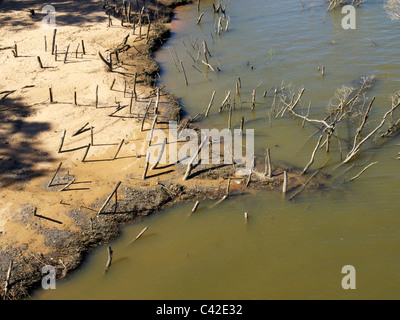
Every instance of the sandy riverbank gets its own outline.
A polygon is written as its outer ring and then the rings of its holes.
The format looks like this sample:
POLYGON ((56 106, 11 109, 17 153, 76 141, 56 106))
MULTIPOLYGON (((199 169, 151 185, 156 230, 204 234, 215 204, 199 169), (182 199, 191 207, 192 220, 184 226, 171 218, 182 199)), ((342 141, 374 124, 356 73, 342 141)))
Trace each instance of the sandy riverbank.
MULTIPOLYGON (((3 285, 0 295, 4 299, 20 299, 28 296, 31 289, 39 285, 42 277, 41 269, 45 264, 56 267, 58 278, 64 277, 80 264, 84 255, 96 246, 117 236, 121 226, 179 201, 193 201, 208 198, 219 198, 224 195, 228 178, 234 178, 232 167, 225 167, 215 170, 199 166, 194 172, 196 177, 183 182, 184 166, 162 166, 149 172, 146 180, 142 179, 148 145, 146 137, 153 120, 154 106, 150 108, 144 131, 140 131, 142 118, 150 99, 156 100, 154 80, 158 70, 151 53, 168 37, 167 23, 177 1, 159 1, 156 7, 152 1, 147 8, 155 20, 148 39, 144 25, 141 38, 137 27, 134 35, 132 23, 126 22, 121 26, 120 17, 111 15, 112 27, 102 1, 52 1, 56 11, 56 29, 57 58, 51 53, 53 29, 42 28, 41 4, 27 0, 14 3, 0 2, 1 39, 0 44, 0 71, 2 75, 0 86, 1 139, 0 144, 0 172, 1 178, 0 205, 0 280, 3 285), (128 34, 128 48, 119 54, 119 61, 114 61, 112 73, 98 56, 99 51, 104 56, 119 45, 128 34), (119 181, 117 204, 113 199, 99 216, 98 210, 119 181), (132 91, 135 86, 138 98, 131 103, 132 91), (60 153, 58 148, 65 129, 65 139, 60 153), (49 187, 49 183, 59 165, 60 169, 49 187), (11 261, 11 277, 6 280, 11 261), (49 87, 52 92, 53 104, 50 100, 49 87), (37 57, 42 61, 43 69, 39 64, 37 57), (17 54, 12 53, 17 44, 17 54), (134 86, 135 72, 138 80, 134 86), (96 89, 98 93, 96 108, 96 89)), ((164 128, 168 120, 179 120, 180 112, 177 100, 161 91, 158 128, 164 128)), ((276 172, 276 179, 261 184, 264 189, 282 185, 282 172, 276 172)), ((231 191, 244 192, 244 179, 240 178, 231 184, 231 191)), ((295 173, 289 173, 289 180, 293 187, 301 183, 295 173)), ((137 10, 132 7, 132 16, 137 17, 137 10)))

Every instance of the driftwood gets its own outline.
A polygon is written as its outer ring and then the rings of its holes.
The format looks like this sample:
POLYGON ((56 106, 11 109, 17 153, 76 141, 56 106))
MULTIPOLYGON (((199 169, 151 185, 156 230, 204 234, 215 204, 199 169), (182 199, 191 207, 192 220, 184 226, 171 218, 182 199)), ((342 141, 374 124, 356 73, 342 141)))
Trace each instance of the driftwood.
POLYGON ((106 263, 106 267, 105 268, 104 273, 107 273, 108 272, 112 262, 113 252, 112 248, 111 247, 110 245, 107 249, 108 258, 106 263))
POLYGON ((144 123, 149 109, 152 103, 152 99, 150 99, 149 103, 146 108, 142 121, 141 126, 141 131, 143 131, 144 123))
POLYGON ((216 91, 213 91, 211 99, 209 104, 205 112, 205 117, 208 117, 209 112, 211 108, 215 97, 216 91))
POLYGON ((33 215, 36 217, 40 218, 53 222, 60 224, 64 224, 62 222, 48 217, 37 214, 37 209, 35 206, 34 210, 33 215))
POLYGON ((119 181, 116 185, 112 192, 111 193, 103 204, 99 210, 97 214, 101 214, 103 210, 109 202, 112 196, 115 194, 115 199, 116 197, 115 201, 117 205, 117 191, 121 183, 121 181, 119 181))
POLYGON ((199 205, 200 201, 196 201, 195 205, 194 206, 191 211, 191 213, 194 213, 197 209, 199 205))
POLYGON ((319 139, 315 148, 314 149, 310 160, 301 173, 301 175, 305 174, 313 163, 314 161, 315 155, 318 149, 320 144, 323 137, 323 135, 322 134, 319 138, 319 139))
POLYGON ((140 238, 148 229, 148 227, 145 227, 134 239, 130 241, 128 245, 132 244, 134 242, 140 238))
POLYGON ((4 296, 6 296, 8 292, 9 288, 10 281, 12 269, 13 267, 13 259, 11 259, 8 270, 6 276, 6 278, 4 288, 4 296))
POLYGON ((287 171, 284 171, 284 177, 282 190, 282 194, 286 194, 287 191, 288 179, 287 171))
POLYGON ((265 177, 266 175, 268 179, 271 179, 272 175, 271 157, 270 154, 270 148, 267 148, 267 152, 265 160, 265 177))
POLYGON ((378 163, 379 162, 374 162, 368 165, 363 169, 355 176, 350 179, 349 182, 352 181, 354 181, 356 179, 370 167, 378 163))
POLYGON ((381 123, 374 129, 363 139, 357 144, 354 145, 352 149, 347 155, 345 159, 346 160, 343 160, 342 164, 346 163, 352 160, 353 158, 360 150, 361 145, 366 142, 369 138, 379 130, 384 124, 388 115, 392 113, 394 110, 400 106, 400 100, 399 98, 399 102, 395 105, 388 111, 385 114, 382 119, 381 123))

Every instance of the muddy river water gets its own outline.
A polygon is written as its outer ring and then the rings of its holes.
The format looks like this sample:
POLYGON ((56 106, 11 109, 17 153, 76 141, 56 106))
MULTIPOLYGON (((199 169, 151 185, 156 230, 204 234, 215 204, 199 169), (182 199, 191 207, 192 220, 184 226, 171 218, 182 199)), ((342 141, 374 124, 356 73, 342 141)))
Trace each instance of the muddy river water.
MULTIPOLYGON (((214 208, 213 201, 204 201, 193 215, 189 216, 193 203, 181 204, 153 215, 139 223, 125 227, 121 236, 110 244, 114 251, 112 270, 105 277, 103 273, 107 256, 105 244, 92 252, 82 266, 65 280, 57 282, 57 290, 39 290, 33 295, 33 299, 388 299, 400 299, 400 160, 396 160, 400 139, 392 138, 379 148, 370 148, 372 143, 366 144, 352 169, 344 172, 349 166, 335 168, 340 162, 340 150, 347 154, 350 146, 333 139, 329 153, 319 150, 311 169, 315 170, 327 161, 323 171, 330 175, 329 185, 321 189, 305 192, 293 201, 283 198, 280 191, 262 191, 229 199, 214 208), (356 289, 345 290, 342 286, 342 268, 348 265, 355 267, 356 289), (372 161, 377 163, 352 182, 347 181, 372 161), (149 228, 140 240, 131 245, 127 244, 145 227, 149 228), (244 212, 248 212, 249 220, 245 223, 244 212)), ((178 8, 172 24, 172 38, 155 54, 162 70, 159 85, 179 98, 187 115, 193 117, 206 108, 215 89, 216 95, 209 117, 198 123, 201 127, 222 129, 227 127, 228 112, 217 112, 228 91, 232 92, 231 101, 236 103, 231 126, 237 129, 243 116, 246 128, 255 129, 256 166, 263 171, 265 148, 270 147, 273 163, 302 169, 307 163, 318 139, 315 126, 290 116, 278 117, 271 110, 275 87, 306 88, 299 111, 304 115, 311 100, 310 118, 323 119, 329 102, 339 87, 355 85, 360 77, 375 75, 374 86, 365 94, 369 98, 376 97, 366 129, 367 133, 378 125, 383 115, 391 106, 391 97, 400 87, 400 22, 389 19, 381 1, 367 1, 356 9, 356 30, 342 29, 343 14, 340 9, 327 13, 326 1, 268 0, 225 1, 227 19, 221 19, 223 30, 219 35, 215 32, 220 15, 213 13, 212 1, 202 0, 200 10, 205 13, 200 24, 196 24, 198 13, 196 3, 178 8), (218 72, 211 71, 197 59, 198 50, 205 39, 211 54, 209 62, 218 72), (189 85, 185 84, 183 72, 173 64, 171 54, 175 61, 182 60, 189 85), (241 81, 241 96, 235 96, 235 84, 239 76, 241 81), (256 88, 256 107, 251 111, 252 93, 256 88), (320 74, 324 65, 325 75, 320 74)), ((350 142, 358 125, 349 123, 337 133, 350 142)))

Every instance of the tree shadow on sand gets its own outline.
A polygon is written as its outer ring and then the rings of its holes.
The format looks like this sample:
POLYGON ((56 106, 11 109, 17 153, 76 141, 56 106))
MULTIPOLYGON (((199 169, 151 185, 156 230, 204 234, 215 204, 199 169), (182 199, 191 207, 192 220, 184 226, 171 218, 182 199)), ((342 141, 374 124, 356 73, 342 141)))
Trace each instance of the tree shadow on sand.
POLYGON ((41 149, 39 144, 36 139, 39 134, 50 129, 50 124, 43 122, 31 122, 26 120, 31 114, 29 107, 22 103, 19 98, 12 98, 11 95, 5 95, 0 92, 0 185, 2 188, 14 185, 22 185, 29 182, 30 179, 42 176, 48 172, 45 170, 40 170, 33 168, 39 163, 53 161, 52 157, 41 149))
POLYGON ((108 21, 108 17, 106 15, 101 2, 93 0, 79 0, 74 1, 60 0, 55 0, 51 2, 42 2, 30 0, 10 1, 0 0, 0 24, 6 26, 11 26, 17 30, 31 28, 38 28, 37 22, 41 22, 47 14, 47 12, 42 13, 42 8, 46 5, 51 5, 54 7, 56 16, 56 26, 72 26, 74 25, 79 26, 85 23, 99 23, 108 21), (34 14, 30 11, 33 10, 34 14))

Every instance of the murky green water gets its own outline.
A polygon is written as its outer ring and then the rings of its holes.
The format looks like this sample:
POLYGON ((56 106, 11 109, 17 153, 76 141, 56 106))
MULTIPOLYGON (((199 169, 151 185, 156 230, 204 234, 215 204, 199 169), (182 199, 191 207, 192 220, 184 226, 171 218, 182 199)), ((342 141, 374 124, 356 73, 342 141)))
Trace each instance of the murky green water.
MULTIPOLYGON (((264 192, 230 199, 213 208, 213 201, 202 202, 197 213, 188 216, 194 203, 182 204, 150 217, 139 224, 126 227, 121 237, 110 244, 114 251, 114 259, 109 274, 103 274, 107 254, 105 246, 98 248, 68 280, 58 282, 56 290, 39 290, 33 297, 37 299, 383 299, 400 299, 400 239, 399 160, 395 159, 399 149, 399 138, 388 141, 383 148, 365 150, 354 164, 358 165, 343 175, 344 168, 333 170, 340 161, 339 144, 333 140, 330 153, 318 151, 313 170, 330 158, 325 171, 334 177, 331 189, 304 194, 293 201, 283 200, 279 192, 264 192), (346 264, 356 267, 356 290, 344 290, 341 285, 342 277, 341 270, 346 264), (352 183, 344 182, 373 160, 379 162, 352 183), (150 228, 138 242, 127 245, 145 226, 150 228), (245 224, 243 214, 247 210, 250 220, 245 224)), ((262 171, 265 148, 270 146, 273 161, 301 168, 305 166, 316 143, 317 136, 310 138, 317 128, 287 116, 275 118, 271 111, 274 87, 291 85, 297 90, 303 86, 306 90, 302 101, 312 100, 311 114, 314 119, 323 119, 330 98, 341 85, 352 85, 359 77, 374 74, 377 78, 374 88, 367 93, 369 97, 376 96, 367 132, 374 128, 391 105, 390 96, 400 88, 399 70, 400 23, 388 19, 380 1, 367 1, 357 9, 357 30, 342 30, 340 10, 326 13, 326 1, 303 1, 305 8, 296 0, 273 1, 257 0, 241 1, 237 0, 225 1, 230 22, 228 31, 216 36, 214 26, 219 16, 212 13, 212 1, 201 0, 201 12, 205 12, 201 26, 196 25, 198 15, 196 4, 180 8, 173 23, 173 38, 156 54, 163 70, 159 84, 181 99, 187 113, 192 117, 206 109, 214 89, 217 93, 209 118, 200 123, 202 127, 223 129, 227 126, 228 112, 219 113, 218 109, 228 90, 234 93, 237 77, 242 78, 241 98, 235 97, 236 106, 231 123, 237 128, 243 115, 246 121, 245 127, 255 129, 257 164, 262 171), (206 67, 194 62, 187 51, 196 59, 197 53, 190 43, 196 46, 206 39, 211 54, 210 63, 222 69, 220 73, 206 72, 206 67), (170 52, 183 61, 189 84, 185 85, 182 71, 178 72, 171 60, 170 52), (252 92, 257 87, 255 111, 250 111, 252 92), (317 68, 323 65, 327 68, 323 78, 317 68)), ((355 127, 350 124, 340 135, 354 135, 355 127)))

